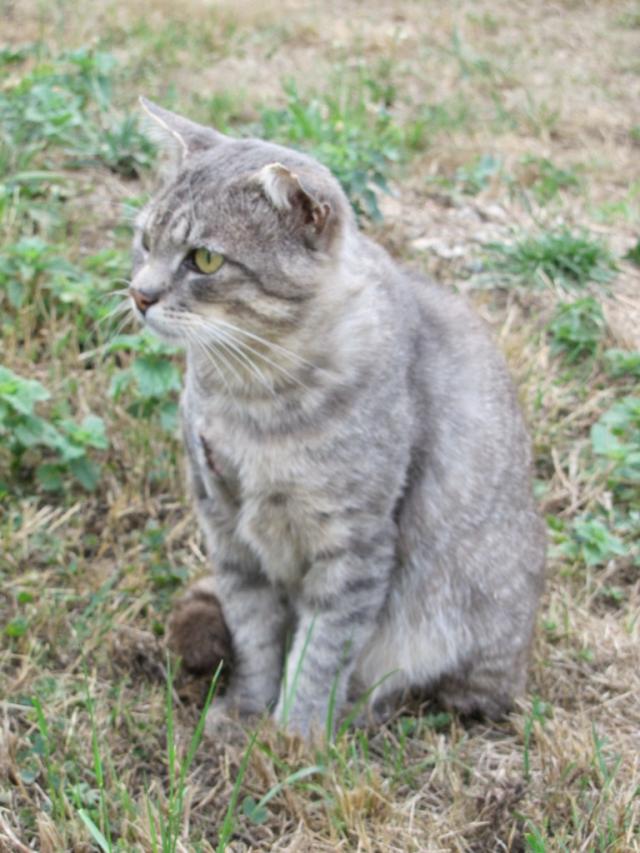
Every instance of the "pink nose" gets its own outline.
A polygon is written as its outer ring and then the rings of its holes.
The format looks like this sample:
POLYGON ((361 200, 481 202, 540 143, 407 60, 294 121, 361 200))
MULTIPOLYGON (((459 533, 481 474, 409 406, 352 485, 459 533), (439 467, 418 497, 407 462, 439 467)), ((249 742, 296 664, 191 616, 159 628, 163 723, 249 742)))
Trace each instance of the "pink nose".
POLYGON ((139 310, 144 314, 147 310, 150 307, 154 304, 159 301, 159 294, 147 291, 138 290, 130 287, 129 292, 139 310))

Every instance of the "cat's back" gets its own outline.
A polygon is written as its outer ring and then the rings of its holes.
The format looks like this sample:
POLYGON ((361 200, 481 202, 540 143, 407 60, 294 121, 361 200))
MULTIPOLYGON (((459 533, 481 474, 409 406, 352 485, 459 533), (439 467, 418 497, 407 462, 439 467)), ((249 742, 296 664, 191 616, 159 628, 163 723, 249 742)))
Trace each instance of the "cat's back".
POLYGON ((408 371, 407 385, 416 414, 417 441, 434 442, 440 433, 456 436, 459 442, 476 447, 480 437, 491 444, 503 443, 509 435, 526 450, 528 439, 511 377, 505 360, 494 340, 491 331, 467 298, 396 262, 377 246, 369 243, 367 252, 378 272, 376 285, 388 307, 389 324, 393 330, 385 357, 397 361, 395 369, 408 371))
POLYGON ((507 365, 487 326, 467 299, 413 271, 392 263, 386 267, 387 276, 383 285, 392 308, 397 335, 406 336, 408 387, 412 409, 411 464, 408 474, 408 494, 416 493, 416 512, 429 521, 432 529, 460 530, 477 526, 484 516, 492 515, 491 524, 503 528, 511 521, 517 520, 514 535, 531 535, 533 549, 540 553, 544 548, 544 538, 534 505, 530 477, 530 439, 507 365))

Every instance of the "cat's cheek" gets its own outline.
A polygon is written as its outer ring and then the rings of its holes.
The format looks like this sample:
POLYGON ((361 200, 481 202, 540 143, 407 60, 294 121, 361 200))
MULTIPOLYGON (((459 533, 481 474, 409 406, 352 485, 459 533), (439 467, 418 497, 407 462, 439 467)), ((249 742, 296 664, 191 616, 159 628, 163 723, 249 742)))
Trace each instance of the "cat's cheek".
POLYGON ((151 313, 155 310, 151 307, 143 317, 138 311, 139 318, 144 325, 158 337, 165 342, 173 345, 184 346, 185 342, 182 336, 176 328, 175 323, 172 325, 167 321, 162 319, 158 312, 151 313))

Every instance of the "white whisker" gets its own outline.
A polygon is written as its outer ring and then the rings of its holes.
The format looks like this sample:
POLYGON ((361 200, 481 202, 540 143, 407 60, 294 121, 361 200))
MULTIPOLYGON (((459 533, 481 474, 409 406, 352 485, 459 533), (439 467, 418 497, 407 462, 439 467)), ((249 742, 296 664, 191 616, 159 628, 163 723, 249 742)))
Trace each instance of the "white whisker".
POLYGON ((267 379, 259 368, 243 351, 244 347, 242 343, 232 336, 231 334, 218 329, 217 334, 220 343, 224 346, 230 347, 247 366, 252 374, 253 373, 261 383, 271 394, 275 394, 273 386, 267 379))
POLYGON ((216 356, 221 356, 211 347, 207 345, 206 341, 202 340, 195 328, 190 328, 187 323, 179 323, 185 331, 188 341, 203 351, 206 355, 222 381, 230 397, 233 397, 231 389, 223 372, 217 362, 216 356))
MULTIPOLYGON (((295 383, 304 387, 308 387, 301 379, 293 374, 284 367, 247 343, 234 337, 235 344, 240 346, 247 352, 252 354, 295 383)), ((225 326, 243 333, 239 328, 220 320, 219 325, 217 320, 203 319, 203 324, 215 334, 220 336, 223 332, 225 326)), ((264 340, 251 333, 245 333, 250 337, 259 341, 275 350, 282 350, 291 357, 296 355, 276 345, 271 345, 271 342, 264 340)), ((297 360, 305 364, 309 365, 310 363, 296 356, 297 360)))
POLYGON ((98 299, 102 301, 107 300, 113 298, 117 296, 122 296, 128 294, 128 287, 126 288, 121 288, 108 291, 104 293, 98 294, 98 299))
MULTIPOLYGON (((196 339, 202 349, 206 351, 214 359, 216 355, 235 377, 239 384, 243 384, 241 377, 230 362, 215 345, 215 341, 203 335, 204 330, 194 315, 171 311, 167 311, 166 314, 170 317, 187 332, 192 331, 196 337, 196 339)), ((217 363, 214 360, 215 367, 219 370, 217 363)), ((228 390, 230 390, 228 385, 225 378, 225 382, 228 390)))
POLYGON ((102 317, 96 321, 95 326, 97 328, 107 321, 130 309, 130 305, 128 301, 120 302, 110 310, 102 317))
POLYGON ((246 351, 261 359, 282 375, 286 377, 296 384, 306 388, 306 384, 296 376, 290 372, 284 367, 271 359, 245 342, 241 341, 236 338, 235 340, 238 346, 240 346, 246 351))
POLYGON ((125 315, 117 325, 115 329, 104 344, 105 350, 108 346, 122 331, 133 318, 133 313, 125 315))
POLYGON ((317 368, 315 365, 287 348, 266 339, 254 333, 250 332, 227 321, 216 319, 211 321, 207 318, 203 318, 208 322, 212 322, 217 326, 222 326, 241 334, 275 351, 279 352, 295 361, 312 368, 317 368))

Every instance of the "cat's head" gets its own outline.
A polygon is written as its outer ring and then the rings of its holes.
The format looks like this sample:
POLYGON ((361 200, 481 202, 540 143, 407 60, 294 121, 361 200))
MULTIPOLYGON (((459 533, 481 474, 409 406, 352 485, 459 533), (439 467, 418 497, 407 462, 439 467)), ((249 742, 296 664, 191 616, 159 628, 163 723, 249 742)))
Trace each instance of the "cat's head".
POLYGON ((234 347, 235 329, 274 341, 299 325, 338 260, 345 230, 353 226, 353 214, 339 185, 327 169, 303 153, 254 139, 233 139, 142 100, 142 105, 177 162, 172 175, 137 218, 133 249, 134 265, 130 293, 137 316, 157 334, 173 342, 202 347, 234 347))

